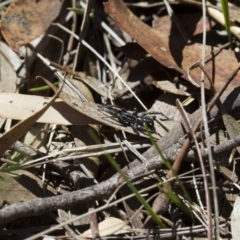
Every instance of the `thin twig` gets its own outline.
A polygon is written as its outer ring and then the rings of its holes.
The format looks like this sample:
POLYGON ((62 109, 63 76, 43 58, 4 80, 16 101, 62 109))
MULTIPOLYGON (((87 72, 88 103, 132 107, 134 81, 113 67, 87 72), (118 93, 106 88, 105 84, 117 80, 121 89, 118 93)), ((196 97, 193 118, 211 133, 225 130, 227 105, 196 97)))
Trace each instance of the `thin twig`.
MULTIPOLYGON (((188 130, 195 144, 196 150, 197 150, 198 158, 200 163, 202 174, 203 174, 204 188, 206 196, 206 201, 210 200, 209 199, 209 194, 207 178, 205 169, 203 159, 201 155, 200 149, 194 132, 193 131, 192 125, 180 101, 177 98, 176 103, 177 107, 181 113, 184 120, 188 128, 188 130)), ((203 208, 202 210, 204 210, 203 208)))

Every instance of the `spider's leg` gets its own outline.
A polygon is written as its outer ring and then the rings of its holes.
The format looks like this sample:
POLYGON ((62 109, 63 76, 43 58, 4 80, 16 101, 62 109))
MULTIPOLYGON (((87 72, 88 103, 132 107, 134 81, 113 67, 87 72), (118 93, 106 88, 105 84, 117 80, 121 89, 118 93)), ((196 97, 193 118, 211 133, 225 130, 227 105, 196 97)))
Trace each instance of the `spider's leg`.
POLYGON ((131 126, 133 130, 136 134, 137 135, 140 137, 140 133, 137 127, 136 123, 131 123, 130 126, 131 126))
POLYGON ((100 105, 99 108, 102 109, 107 110, 105 109, 109 110, 113 110, 114 109, 114 105, 100 105))
POLYGON ((99 106, 100 112, 101 110, 106 117, 103 118, 106 119, 110 119, 109 121, 113 122, 119 125, 121 125, 121 123, 119 123, 119 112, 122 112, 117 108, 116 108, 112 105, 101 105, 99 106))
MULTIPOLYGON (((155 116, 150 116, 152 117, 148 116, 151 118, 152 118, 153 121, 155 121, 161 126, 168 132, 169 132, 169 128, 164 124, 163 120, 159 118, 159 119, 155 116)), ((157 115, 155 114, 160 114, 166 118, 165 120, 169 120, 171 119, 167 117, 167 116, 160 112, 150 112, 148 113, 143 113, 144 116, 149 117, 146 115, 151 115, 153 114, 157 115)))
MULTIPOLYGON (((171 119, 170 118, 166 116, 166 115, 161 112, 148 112, 146 115, 161 115, 167 119, 171 119)), ((157 116, 153 116, 155 117, 157 116)))
POLYGON ((159 119, 155 118, 154 120, 163 128, 168 132, 171 130, 166 126, 164 122, 159 119))
POLYGON ((134 107, 133 112, 132 114, 137 117, 138 115, 137 109, 138 108, 134 107))
POLYGON ((129 126, 129 122, 120 115, 122 114, 118 114, 117 118, 118 116, 118 120, 122 125, 126 126, 129 126))
POLYGON ((127 110, 125 108, 121 108, 121 110, 124 114, 125 113, 129 114, 127 110))
POLYGON ((110 112, 118 114, 116 113, 119 113, 123 111, 123 110, 127 111, 125 109, 117 107, 118 106, 112 105, 101 105, 98 107, 102 110, 110 113, 110 112))

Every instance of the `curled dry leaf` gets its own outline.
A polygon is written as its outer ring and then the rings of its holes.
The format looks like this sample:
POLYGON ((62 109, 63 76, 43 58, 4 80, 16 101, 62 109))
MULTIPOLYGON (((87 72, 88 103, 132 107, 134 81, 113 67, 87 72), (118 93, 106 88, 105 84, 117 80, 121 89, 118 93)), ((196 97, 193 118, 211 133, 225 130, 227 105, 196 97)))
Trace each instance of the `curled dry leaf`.
POLYGON ((40 0, 36 1, 30 0, 16 0, 11 4, 10 4, 2 18, 0 26, 1 27, 1 31, 5 39, 10 46, 14 52, 18 53, 20 47, 28 43, 36 38, 42 34, 49 27, 51 23, 58 15, 61 9, 63 1, 59 0, 50 0, 52 1, 44 0, 40 0))

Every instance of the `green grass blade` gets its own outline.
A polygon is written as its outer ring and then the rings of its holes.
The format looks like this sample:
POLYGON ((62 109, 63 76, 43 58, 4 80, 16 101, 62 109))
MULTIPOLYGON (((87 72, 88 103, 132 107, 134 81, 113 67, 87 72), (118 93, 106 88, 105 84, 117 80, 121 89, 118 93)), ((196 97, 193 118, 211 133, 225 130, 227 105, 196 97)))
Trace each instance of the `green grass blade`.
MULTIPOLYGON (((47 90, 51 89, 48 85, 44 85, 44 86, 33 88, 30 89, 29 92, 38 92, 47 90)), ((53 83, 54 86, 56 86, 60 83, 58 82, 53 83)))
POLYGON ((225 22, 225 27, 228 34, 228 37, 230 43, 231 41, 231 36, 230 25, 229 10, 228 4, 228 0, 221 0, 222 11, 224 16, 225 22))
MULTIPOLYGON (((192 215, 189 209, 181 200, 171 189, 167 184, 164 184, 164 186, 162 189, 172 202, 181 209, 184 213, 190 217, 192 216, 192 215)), ((172 170, 172 167, 170 163, 164 156, 162 153, 162 152, 156 143, 151 133, 145 123, 145 129, 153 145, 160 156, 166 167, 170 170, 172 170)), ((192 201, 186 189, 179 178, 178 177, 176 173, 175 175, 176 179, 178 182, 182 191, 183 192, 186 199, 191 203, 192 203, 192 201)), ((159 179, 157 179, 161 182, 163 182, 159 179)))
POLYGON ((83 16, 84 12, 84 9, 80 8, 67 8, 67 9, 76 13, 83 16))

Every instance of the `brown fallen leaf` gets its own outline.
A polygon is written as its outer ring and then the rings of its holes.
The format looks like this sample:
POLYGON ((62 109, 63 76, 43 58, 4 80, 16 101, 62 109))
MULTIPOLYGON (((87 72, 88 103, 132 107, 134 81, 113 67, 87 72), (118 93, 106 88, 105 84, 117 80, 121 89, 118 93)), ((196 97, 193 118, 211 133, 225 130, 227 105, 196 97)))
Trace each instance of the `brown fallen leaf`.
POLYGON ((175 68, 178 72, 184 73, 182 69, 178 66, 176 64, 168 48, 168 43, 165 38, 159 31, 150 27, 144 23, 132 13, 124 3, 120 0, 110 0, 104 3, 105 9, 119 26, 123 30, 127 33, 141 45, 147 52, 151 54, 151 56, 164 65, 170 68, 175 68), (164 60, 163 58, 164 55, 164 60))
POLYGON ((53 1, 43 0, 34 1, 30 0, 16 0, 11 4, 10 4, 3 16, 0 25, 1 31, 5 39, 10 46, 14 52, 18 53, 20 47, 28 43, 36 38, 42 34, 49 27, 51 23, 58 15, 61 9, 63 1, 59 0, 51 0, 53 1))
MULTIPOLYGON (((192 37, 197 35, 202 34, 203 28, 203 23, 204 25, 202 14, 201 12, 198 13, 196 12, 188 14, 176 14, 176 16, 181 25, 184 29, 184 30, 187 34, 189 38, 193 38, 192 37)), ((216 24, 215 25, 214 21, 209 21, 211 20, 207 18, 206 21, 205 26, 206 24, 206 31, 210 31, 216 24)), ((161 19, 163 22, 165 18, 169 20, 169 16, 166 15, 161 17, 161 19)), ((157 19, 161 20, 159 18, 155 18, 157 19)))
MULTIPOLYGON (((49 99, 50 98, 39 96, 29 95, 10 93, 0 93, 0 116, 3 118, 13 119, 17 120, 21 120, 25 119, 30 116, 34 113, 40 110, 49 99)), ((77 111, 70 107, 60 99, 56 99, 56 101, 52 103, 50 107, 37 119, 37 122, 46 123, 50 123, 66 125, 80 125, 93 124, 97 123, 91 118, 89 118, 77 111)))
MULTIPOLYGON (((0 172, 1 183, 0 186, 0 204, 2 205, 3 201, 5 201, 11 204, 18 202, 23 201, 34 199, 37 197, 42 197, 43 193, 43 191, 41 187, 43 183, 42 182, 41 178, 37 177, 36 173, 32 173, 28 171, 24 170, 16 170, 18 171, 14 171, 14 175, 9 173, 10 172, 0 172)), ((51 184, 46 184, 45 187, 46 187, 45 196, 52 196, 57 194, 57 192, 51 184)))
MULTIPOLYGON (((203 45, 198 43, 187 44, 179 33, 175 24, 171 20, 168 16, 154 20, 154 27, 162 34, 169 38, 169 48, 173 57, 178 65, 181 66, 184 71, 183 77, 188 80, 194 85, 198 87, 200 86, 200 81, 201 71, 199 67, 195 67, 189 72, 190 78, 188 75, 188 70, 193 64, 201 59, 203 45)), ((212 79, 214 83, 215 90, 220 90, 226 79, 230 73, 234 71, 238 66, 238 62, 234 52, 230 50, 224 50, 226 49, 218 50, 207 44, 205 48, 206 50, 205 64, 204 68, 207 73, 212 79)), ((228 89, 232 89, 239 86, 240 74, 238 73, 236 77, 232 81, 229 85, 228 89)), ((205 86, 209 89, 211 88, 209 81, 205 81, 205 86)), ((189 34, 191 34, 187 28, 189 34)))
MULTIPOLYGON (((172 68, 181 73, 186 80, 190 80, 194 85, 199 86, 200 84, 200 69, 196 68, 191 71, 191 79, 188 75, 188 68, 201 58, 202 45, 197 43, 189 45, 187 43, 182 37, 178 31, 177 26, 169 20, 168 22, 162 23, 160 18, 158 26, 154 25, 156 29, 150 27, 144 23, 131 12, 122 0, 110 0, 104 3, 105 9, 111 16, 121 29, 130 35, 134 39, 154 58, 160 63, 168 68, 172 68)), ((224 50, 212 53, 212 46, 206 46, 206 52, 210 54, 205 59, 206 64, 205 68, 208 73, 214 80, 216 90, 220 89, 229 73, 234 71, 238 66, 238 62, 233 52, 228 50, 224 50)), ((228 87, 229 90, 239 86, 240 74, 239 72, 238 74, 228 87)), ((209 82, 206 82, 206 87, 210 88, 209 82)))

